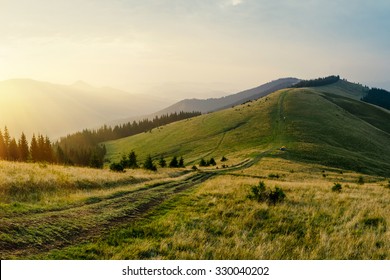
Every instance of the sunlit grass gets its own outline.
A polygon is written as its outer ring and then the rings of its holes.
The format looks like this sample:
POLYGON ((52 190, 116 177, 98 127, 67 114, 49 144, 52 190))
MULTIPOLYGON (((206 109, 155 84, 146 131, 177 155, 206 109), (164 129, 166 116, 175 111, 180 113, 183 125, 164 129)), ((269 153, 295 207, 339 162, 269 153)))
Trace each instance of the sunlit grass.
POLYGON ((111 192, 113 188, 118 188, 124 185, 135 184, 153 180, 159 180, 170 177, 169 174, 174 172, 167 169, 161 169, 159 173, 151 172, 142 169, 132 170, 128 170, 124 173, 120 173, 112 172, 106 169, 102 170, 87 168, 61 166, 38 163, 34 164, 30 163, 24 163, 0 161, 0 201, 3 205, 13 203, 24 203, 38 205, 47 205, 61 203, 68 203, 94 195, 103 195, 111 192))
POLYGON ((55 252, 44 257, 55 258, 129 259, 390 259, 390 235, 387 227, 390 223, 390 192, 385 186, 387 182, 374 177, 366 178, 372 182, 361 185, 357 184, 358 173, 339 174, 334 169, 332 179, 322 177, 322 167, 290 163, 272 169, 267 167, 275 166, 275 159, 266 159, 251 169, 249 173, 258 169, 260 175, 265 175, 270 171, 283 175, 278 179, 262 179, 268 187, 281 187, 287 196, 285 202, 273 206, 248 199, 250 187, 259 183, 259 178, 249 176, 223 175, 207 181, 194 190, 175 197, 157 208, 145 219, 112 232, 96 243, 72 247, 60 252, 55 252), (339 175, 344 177, 342 192, 338 193, 332 192, 333 179, 340 179, 339 175), (295 169, 294 173, 288 172, 291 168, 295 169))

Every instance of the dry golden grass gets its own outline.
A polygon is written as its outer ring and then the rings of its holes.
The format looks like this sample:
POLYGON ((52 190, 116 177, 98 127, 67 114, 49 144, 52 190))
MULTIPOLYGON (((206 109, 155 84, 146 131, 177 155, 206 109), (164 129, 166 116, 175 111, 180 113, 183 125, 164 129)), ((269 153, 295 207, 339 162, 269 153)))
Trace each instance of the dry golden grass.
MULTIPOLYGON (((201 184, 198 188, 159 207, 148 219, 114 232, 99 242, 85 246, 74 247, 63 253, 68 257, 80 258, 129 259, 390 259, 390 234, 387 227, 390 223, 390 190, 384 186, 389 182, 365 175, 366 184, 360 185, 356 183, 360 175, 356 173, 341 173, 337 170, 326 169, 327 178, 322 176, 323 166, 311 166, 270 158, 266 158, 247 172, 239 173, 250 176, 225 175, 216 177, 201 184), (262 179, 269 188, 280 186, 288 196, 283 203, 273 206, 248 199, 251 186, 258 184, 260 179, 252 176, 268 176, 268 172, 281 174, 280 178, 262 179), (342 183, 341 193, 332 192, 331 187, 335 181, 342 183), (294 169, 294 173, 290 173, 289 169, 294 169)), ((51 257, 65 256, 53 254, 51 257)))
MULTIPOLYGON (((179 192, 150 212, 148 216, 121 227, 113 228, 100 239, 37 255, 27 256, 33 258, 57 259, 188 259, 390 259, 390 234, 388 228, 390 224, 390 193, 389 182, 379 177, 363 175, 365 184, 358 184, 360 174, 318 165, 309 165, 266 156, 255 165, 247 169, 226 174, 222 173, 184 192, 179 192), (283 203, 272 205, 255 201, 248 198, 252 186, 256 185, 262 180, 268 188, 281 187, 287 196, 283 203), (333 192, 331 188, 335 182, 342 184, 342 192, 333 192)), ((129 171, 123 174, 102 170, 53 166, 41 166, 37 164, 17 164, 0 162, 0 178, 11 178, 2 182, 1 190, 11 202, 18 198, 7 193, 19 181, 25 188, 33 181, 32 187, 45 189, 36 203, 30 197, 29 204, 49 204, 68 203, 89 198, 102 197, 106 194, 134 188, 145 188, 145 180, 149 183, 171 180, 185 180, 187 175, 172 179, 171 169, 160 170, 156 173, 141 170, 129 171), (82 181, 93 185, 89 188, 76 183, 82 181), (53 192, 47 191, 53 183, 53 192)), ((98 216, 98 204, 85 204, 86 209, 92 208, 98 216)), ((64 229, 72 218, 63 216, 64 229)), ((102 212, 102 217, 94 216, 96 221, 111 213, 102 212)), ((7 216, 14 224, 23 216, 12 221, 12 212, 7 216)), ((3 205, 9 205, 3 197, 3 205)), ((156 195, 150 195, 151 200, 156 195)))
POLYGON ((120 173, 112 172, 106 169, 103 170, 97 169, 52 165, 39 163, 25 163, 0 161, 0 203, 6 204, 16 202, 16 203, 51 204, 62 202, 66 203, 93 195, 101 195, 111 192, 113 188, 118 188, 124 185, 135 184, 147 181, 158 180, 169 178, 173 170, 161 169, 158 173, 140 169, 132 170, 128 170, 124 173, 120 173))

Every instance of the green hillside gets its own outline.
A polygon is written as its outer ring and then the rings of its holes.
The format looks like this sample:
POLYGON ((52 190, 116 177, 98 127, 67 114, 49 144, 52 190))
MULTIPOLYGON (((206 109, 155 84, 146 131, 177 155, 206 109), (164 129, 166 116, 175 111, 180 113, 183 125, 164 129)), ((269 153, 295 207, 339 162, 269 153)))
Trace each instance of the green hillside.
POLYGON ((390 112, 362 102, 358 100, 366 88, 342 80, 329 86, 310 88, 288 89, 281 90, 255 101, 232 108, 164 126, 142 134, 105 143, 108 151, 107 158, 113 161, 119 160, 121 155, 133 150, 138 154, 141 161, 149 153, 156 159, 162 155, 168 158, 174 155, 184 156, 187 165, 199 162, 201 158, 213 157, 219 159, 224 156, 236 162, 251 158, 264 153, 293 160, 317 163, 367 173, 389 176, 390 164, 390 112), (277 150, 282 146, 288 147, 284 152, 277 150))

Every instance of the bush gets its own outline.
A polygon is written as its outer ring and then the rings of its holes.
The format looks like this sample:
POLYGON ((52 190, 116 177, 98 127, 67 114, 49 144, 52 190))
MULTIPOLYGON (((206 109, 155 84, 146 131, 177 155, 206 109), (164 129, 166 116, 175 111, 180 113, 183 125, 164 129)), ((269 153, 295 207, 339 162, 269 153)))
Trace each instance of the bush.
POLYGON ((275 187, 275 190, 270 190, 269 194, 268 195, 268 201, 269 203, 274 205, 281 202, 285 199, 286 196, 282 189, 278 187, 275 187))
POLYGON ((272 173, 267 176, 272 179, 273 178, 279 178, 280 176, 281 175, 277 174, 272 173))
POLYGON ((333 192, 341 192, 342 188, 341 184, 339 183, 334 183, 334 184, 331 189, 333 192))
POLYGON ((221 162, 224 162, 228 160, 224 155, 221 159, 221 162))
POLYGON ((120 163, 112 163, 110 166, 110 170, 116 172, 124 172, 124 168, 122 164, 120 163))
POLYGON ((276 205, 276 203, 280 203, 283 202, 286 197, 286 196, 282 189, 276 186, 274 190, 267 189, 265 183, 261 180, 258 185, 254 186, 251 187, 251 194, 247 196, 251 199, 256 200, 259 202, 266 202, 271 205, 276 205))
POLYGON ((363 176, 360 176, 357 183, 361 185, 363 185, 365 182, 363 176))

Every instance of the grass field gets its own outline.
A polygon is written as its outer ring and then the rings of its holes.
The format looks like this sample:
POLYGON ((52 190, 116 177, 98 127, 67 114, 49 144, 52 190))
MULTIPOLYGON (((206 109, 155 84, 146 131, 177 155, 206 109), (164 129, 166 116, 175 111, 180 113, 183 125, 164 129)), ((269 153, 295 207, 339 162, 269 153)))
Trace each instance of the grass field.
POLYGON ((156 173, 140 169, 117 173, 105 169, 101 170, 40 164, 0 162, 0 258, 5 259, 390 259, 390 204, 390 119, 388 111, 358 101, 360 86, 341 81, 333 88, 329 86, 312 89, 288 89, 276 92, 264 98, 222 111, 167 125, 139 135, 106 143, 110 161, 116 161, 133 149, 141 162, 150 153, 156 160, 162 155, 169 161, 172 156, 184 156, 186 167, 177 169, 159 168, 156 173), (267 190, 282 189, 286 196, 282 203, 271 204, 250 199, 251 188, 264 181, 267 190), (208 159, 212 157, 217 161, 217 166, 190 168, 202 158, 208 159), (228 161, 221 162, 223 155, 228 161))
POLYGON ((386 188, 388 182, 379 177, 365 176, 363 185, 357 183, 360 175, 355 173, 341 174, 339 170, 330 170, 322 166, 304 165, 273 158, 263 158, 247 172, 240 170, 221 174, 166 201, 152 210, 145 218, 112 230, 100 239, 38 256, 38 258, 81 259, 390 259, 390 236, 388 231, 390 208, 388 204, 390 197, 390 189, 386 188), (247 199, 251 186, 258 184, 261 179, 269 187, 279 186, 285 191, 287 198, 283 203, 273 206, 247 199), (342 182, 342 192, 336 193, 331 191, 334 182, 342 182), (269 171, 279 175, 279 178, 269 178, 269 171), (274 166, 280 166, 275 171, 274 166))
POLYGON ((390 112, 356 100, 364 91, 363 87, 340 80, 335 85, 308 89, 287 89, 279 91, 258 100, 225 110, 164 126, 142 134, 106 143, 108 153, 107 158, 113 161, 118 161, 122 154, 134 150, 143 160, 149 153, 156 159, 162 155, 168 157, 184 155, 187 164, 199 163, 200 159, 210 157, 220 158, 224 156, 239 160, 256 157, 261 151, 269 149, 277 150, 280 146, 286 146, 288 150, 282 157, 297 161, 321 164, 371 174, 379 174, 390 177, 390 112))

